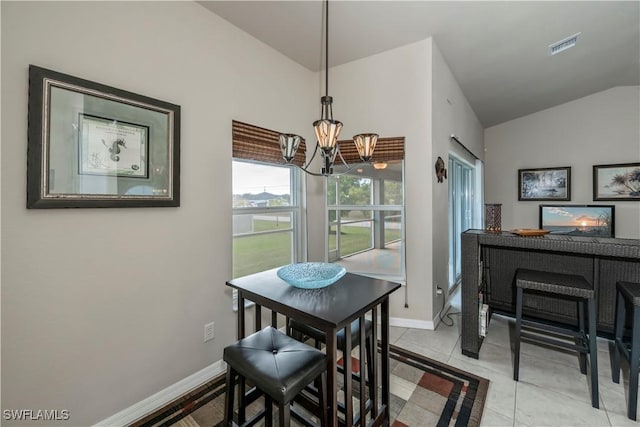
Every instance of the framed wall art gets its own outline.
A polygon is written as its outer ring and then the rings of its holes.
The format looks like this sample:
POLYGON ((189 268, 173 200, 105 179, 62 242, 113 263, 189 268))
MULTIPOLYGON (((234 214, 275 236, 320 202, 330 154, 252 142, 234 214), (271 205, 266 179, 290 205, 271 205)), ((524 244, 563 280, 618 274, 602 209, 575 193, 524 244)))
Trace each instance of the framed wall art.
POLYGON ((518 185, 519 189, 518 198, 519 201, 567 201, 571 200, 571 167, 558 167, 554 168, 522 169, 518 170, 518 185))
POLYGON ((552 234, 561 234, 575 236, 583 236, 611 238, 615 237, 615 205, 539 205, 539 228, 549 231, 552 234))
POLYGON ((31 65, 29 69, 28 145, 27 168, 27 208, 163 207, 179 205, 180 106, 90 81, 31 65))
POLYGON ((640 201, 640 163, 628 163, 624 164, 593 165, 593 201, 640 201))

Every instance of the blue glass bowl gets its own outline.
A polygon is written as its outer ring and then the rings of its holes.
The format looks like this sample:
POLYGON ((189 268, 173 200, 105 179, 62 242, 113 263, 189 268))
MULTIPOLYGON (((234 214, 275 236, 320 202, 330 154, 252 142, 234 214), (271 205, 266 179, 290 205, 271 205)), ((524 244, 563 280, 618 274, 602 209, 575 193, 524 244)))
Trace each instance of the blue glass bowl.
POLYGON ((325 287, 332 284, 345 275, 346 269, 338 264, 315 262, 308 262, 306 263, 298 263, 285 266, 277 270, 277 276, 287 283, 295 287, 306 289, 316 289, 325 287))

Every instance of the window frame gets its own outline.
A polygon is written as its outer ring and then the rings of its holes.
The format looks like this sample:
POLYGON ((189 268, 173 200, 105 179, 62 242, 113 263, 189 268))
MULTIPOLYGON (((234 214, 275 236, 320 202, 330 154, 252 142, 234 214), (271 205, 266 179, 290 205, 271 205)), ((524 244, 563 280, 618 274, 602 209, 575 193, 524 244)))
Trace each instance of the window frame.
MULTIPOLYGON (((234 274, 236 261, 233 250, 236 239, 240 239, 257 236, 282 233, 291 233, 291 250, 290 263, 306 261, 306 253, 305 249, 306 237, 304 215, 304 206, 305 182, 300 171, 297 167, 290 165, 283 165, 239 158, 232 158, 232 162, 239 162, 279 168, 288 168, 290 171, 289 186, 290 190, 290 205, 286 206, 262 207, 251 206, 247 207, 232 207, 232 220, 237 215, 252 215, 282 213, 287 213, 291 215, 291 223, 290 227, 283 229, 235 234, 233 227, 231 232, 232 236, 232 278, 236 278, 234 274)), ((233 297, 233 303, 234 311, 237 310, 237 294, 234 290, 233 297)), ((249 301, 245 306, 252 305, 249 301)))
MULTIPOLYGON (((341 204, 340 192, 341 190, 339 181, 335 181, 336 189, 336 198, 335 203, 330 204, 328 198, 328 189, 332 182, 328 179, 325 180, 325 210, 327 229, 325 236, 325 244, 327 260, 333 262, 375 249, 374 236, 375 232, 376 212, 393 211, 400 211, 401 234, 399 239, 395 239, 384 243, 384 245, 395 242, 401 242, 401 261, 400 270, 397 276, 393 275, 389 276, 402 281, 406 280, 405 247, 405 185, 404 160, 402 160, 402 204, 396 204, 390 205, 380 204, 376 196, 376 189, 380 181, 385 181, 384 178, 367 177, 371 179, 371 197, 372 203, 368 205, 353 205, 341 204), (371 222, 371 247, 351 254, 338 256, 340 251, 339 232, 341 225, 359 222, 371 222), (370 211, 372 214, 370 219, 362 219, 341 221, 340 211, 351 210, 370 211), (336 249, 330 248, 329 233, 330 228, 335 226, 337 231, 336 240, 336 249), (333 222, 329 220, 331 211, 336 211, 336 218, 333 222)), ((367 274, 360 271, 358 274, 367 274)), ((352 177, 358 178, 357 174, 352 177)), ((371 276, 376 277, 373 273, 371 276)))

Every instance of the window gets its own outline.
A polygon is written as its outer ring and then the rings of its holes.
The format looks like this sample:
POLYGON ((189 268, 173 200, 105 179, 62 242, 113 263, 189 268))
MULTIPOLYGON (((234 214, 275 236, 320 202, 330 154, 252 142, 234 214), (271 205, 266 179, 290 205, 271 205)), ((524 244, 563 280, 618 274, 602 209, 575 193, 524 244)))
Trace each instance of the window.
POLYGON ((380 170, 373 168, 371 164, 356 164, 347 174, 330 176, 327 180, 328 248, 328 261, 340 263, 349 271, 378 277, 393 278, 399 280, 404 280, 403 223, 404 214, 403 187, 403 160, 388 161, 386 169, 380 170))
POLYGON ((298 261, 301 257, 300 227, 301 219, 299 173, 295 167, 234 159, 233 164, 233 277, 239 277, 274 268, 298 261))

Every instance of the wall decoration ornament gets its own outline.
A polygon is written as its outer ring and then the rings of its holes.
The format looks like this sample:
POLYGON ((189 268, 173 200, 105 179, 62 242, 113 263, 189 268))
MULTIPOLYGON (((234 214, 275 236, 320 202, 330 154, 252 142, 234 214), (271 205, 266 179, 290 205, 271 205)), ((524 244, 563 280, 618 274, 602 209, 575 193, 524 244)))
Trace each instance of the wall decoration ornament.
POLYGON ((28 142, 27 165, 27 209, 41 208, 150 207, 179 206, 179 162, 180 106, 90 81, 31 65, 29 71, 28 142))
POLYGON ((593 201, 640 201, 640 162, 638 163, 615 164, 605 165, 593 165, 593 201))
POLYGON ((447 179, 447 171, 445 167, 445 163, 441 157, 439 156, 436 161, 435 164, 435 171, 438 183, 442 183, 444 179, 447 179))
POLYGON ((519 189, 518 196, 518 201, 566 201, 571 200, 571 167, 563 167, 528 169, 518 169, 518 185, 519 189))

